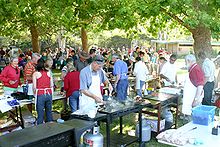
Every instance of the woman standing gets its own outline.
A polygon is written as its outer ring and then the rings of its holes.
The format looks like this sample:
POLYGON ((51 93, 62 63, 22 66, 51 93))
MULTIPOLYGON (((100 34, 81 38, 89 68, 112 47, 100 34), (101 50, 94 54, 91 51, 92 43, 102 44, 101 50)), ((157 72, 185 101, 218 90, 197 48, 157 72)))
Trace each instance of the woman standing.
POLYGON ((33 75, 33 89, 35 96, 35 103, 37 114, 38 114, 37 119, 37 124, 39 124, 43 123, 44 117, 44 110, 45 108, 46 116, 46 121, 44 122, 48 122, 52 121, 52 97, 53 81, 52 77, 51 72, 46 69, 45 67, 49 67, 48 66, 42 58, 40 59, 39 59, 37 64, 36 71, 33 75))
MULTIPOLYGON (((64 66, 61 71, 61 88, 60 93, 61 95, 65 95, 64 90, 64 79, 67 74, 69 71, 67 67, 68 64, 73 64, 73 59, 71 58, 67 58, 66 63, 67 61, 67 65, 64 66)), ((64 109, 65 111, 67 108, 67 101, 68 97, 65 98, 67 99, 63 99, 63 103, 64 109)))
POLYGON ((20 69, 18 67, 18 58, 19 57, 15 56, 11 58, 10 63, 10 64, 3 69, 0 76, 0 81, 2 81, 4 86, 4 95, 10 95, 15 92, 16 92, 19 85, 21 85, 20 80, 20 69))
POLYGON ((67 66, 67 68, 69 71, 65 77, 64 78, 64 89, 66 92, 66 97, 69 97, 69 103, 71 110, 71 112, 76 112, 74 111, 78 110, 79 104, 79 94, 80 82, 79 78, 80 76, 80 72, 78 71, 76 71, 76 69, 72 63, 68 63, 67 66))

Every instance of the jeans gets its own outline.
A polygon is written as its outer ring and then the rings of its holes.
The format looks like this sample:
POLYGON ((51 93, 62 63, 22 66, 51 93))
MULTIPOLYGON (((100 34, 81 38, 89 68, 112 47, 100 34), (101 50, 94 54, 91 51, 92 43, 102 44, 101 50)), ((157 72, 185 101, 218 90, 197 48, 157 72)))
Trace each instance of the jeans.
POLYGON ((145 81, 140 81, 140 89, 137 89, 137 95, 141 97, 142 97, 142 89, 145 83, 145 81))
POLYGON ((71 112, 76 112, 74 111, 78 110, 79 106, 79 91, 74 91, 70 97, 69 98, 69 103, 71 110, 71 112))
POLYGON ((211 101, 212 99, 212 95, 214 87, 214 82, 207 82, 204 86, 203 90, 204 88, 204 97, 202 103, 204 105, 213 105, 211 101))
POLYGON ((37 98, 37 102, 36 107, 38 116, 37 117, 37 124, 42 124, 44 119, 44 112, 46 112, 46 121, 44 122, 49 122, 53 120, 52 115, 52 95, 46 94, 42 94, 44 95, 38 95, 37 98))
POLYGON ((128 79, 123 79, 118 81, 116 89, 117 89, 117 96, 116 96, 118 100, 118 101, 122 102, 126 100, 127 99, 127 95, 128 83, 128 79))

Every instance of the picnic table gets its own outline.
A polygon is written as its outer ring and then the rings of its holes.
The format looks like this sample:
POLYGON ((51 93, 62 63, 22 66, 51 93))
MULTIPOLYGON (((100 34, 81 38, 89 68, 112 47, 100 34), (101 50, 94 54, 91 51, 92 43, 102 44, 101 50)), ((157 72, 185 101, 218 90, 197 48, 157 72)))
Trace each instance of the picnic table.
POLYGON ((7 113, 9 119, 10 117, 11 121, 6 122, 3 124, 1 125, 4 125, 0 127, 0 132, 11 131, 19 127, 24 128, 24 124, 22 116, 21 107, 18 103, 18 105, 12 105, 14 106, 9 105, 8 101, 12 101, 14 100, 13 97, 5 96, 1 95, 0 98, 0 112, 3 113, 7 113))

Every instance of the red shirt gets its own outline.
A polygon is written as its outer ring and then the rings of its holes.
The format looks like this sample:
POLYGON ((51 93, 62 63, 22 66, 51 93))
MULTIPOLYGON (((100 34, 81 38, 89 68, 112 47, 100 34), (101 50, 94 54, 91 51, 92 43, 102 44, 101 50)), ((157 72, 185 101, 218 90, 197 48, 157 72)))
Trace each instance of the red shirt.
POLYGON ((66 91, 66 95, 67 97, 71 96, 74 91, 79 90, 80 86, 80 82, 79 78, 80 76, 80 72, 78 71, 71 71, 73 72, 68 72, 64 79, 64 90, 66 91))
POLYGON ((47 74, 48 71, 41 71, 39 72, 43 75, 38 79, 37 80, 36 85, 36 89, 38 89, 37 95, 50 94, 52 94, 51 86, 50 82, 50 78, 47 74), (41 90, 44 89, 46 90, 41 90))
POLYGON ((204 78, 204 73, 202 69, 198 64, 195 63, 190 67, 189 72, 189 76, 190 80, 195 87, 198 87, 200 85, 204 85, 205 77, 204 78))
POLYGON ((2 71, 0 77, 0 81, 2 81, 4 85, 4 86, 12 88, 17 88, 19 84, 20 85, 21 85, 20 78, 20 69, 17 67, 15 68, 10 65, 6 66, 2 71), (18 81, 14 83, 16 84, 11 84, 13 85, 9 84, 9 82, 10 80, 15 81, 17 80, 18 81))

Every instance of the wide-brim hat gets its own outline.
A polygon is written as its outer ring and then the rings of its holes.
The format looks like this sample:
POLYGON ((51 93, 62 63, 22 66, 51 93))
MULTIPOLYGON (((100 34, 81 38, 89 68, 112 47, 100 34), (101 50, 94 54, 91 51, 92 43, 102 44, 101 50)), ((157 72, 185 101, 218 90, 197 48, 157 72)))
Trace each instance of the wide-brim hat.
POLYGON ((91 58, 90 57, 89 54, 84 51, 80 51, 78 54, 80 58, 87 59, 91 58))

